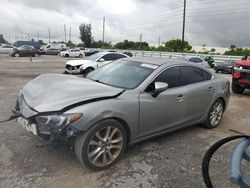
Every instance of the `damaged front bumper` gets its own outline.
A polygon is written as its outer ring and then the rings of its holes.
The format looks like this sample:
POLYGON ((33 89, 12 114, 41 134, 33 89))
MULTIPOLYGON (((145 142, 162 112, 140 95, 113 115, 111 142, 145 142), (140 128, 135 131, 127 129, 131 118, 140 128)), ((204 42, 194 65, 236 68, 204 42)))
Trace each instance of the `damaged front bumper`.
MULTIPOLYGON (((71 125, 69 121, 61 126, 54 126, 50 124, 46 124, 46 123, 42 124, 37 122, 37 117, 47 117, 45 116, 51 113, 45 113, 47 112, 40 113, 28 106, 24 99, 22 95, 19 95, 17 101, 16 106, 14 110, 12 110, 13 114, 17 117, 17 123, 19 124, 29 132, 30 132, 39 137, 41 142, 40 145, 45 145, 52 144, 61 140, 67 141, 68 140, 80 134, 80 130, 77 129, 71 125)), ((56 115, 51 114, 53 115, 51 116, 60 116, 60 112, 57 112, 56 115)))

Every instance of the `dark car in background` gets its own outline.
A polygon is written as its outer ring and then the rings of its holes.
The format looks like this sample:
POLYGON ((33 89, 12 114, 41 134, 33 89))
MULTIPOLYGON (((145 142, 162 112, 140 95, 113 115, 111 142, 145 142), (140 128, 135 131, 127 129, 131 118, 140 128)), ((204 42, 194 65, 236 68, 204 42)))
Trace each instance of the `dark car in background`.
POLYGON ((37 56, 41 55, 41 51, 37 49, 32 46, 22 45, 24 46, 22 46, 18 48, 14 48, 12 52, 11 51, 10 56, 15 57, 28 57, 30 56, 35 57, 39 57, 37 56))
POLYGON ((85 56, 90 56, 97 53, 101 52, 101 50, 97 49, 93 50, 92 50, 85 52, 84 51, 85 56))
POLYGON ((124 52, 122 53, 129 56, 129 57, 133 57, 133 53, 128 51, 124 52))
POLYGON ((37 49, 40 49, 40 45, 39 42, 31 41, 23 41, 19 40, 21 41, 17 41, 12 45, 18 48, 19 47, 24 46, 22 45, 32 46, 37 49))
POLYGON ((230 73, 232 72, 232 68, 235 63, 235 60, 227 60, 223 62, 219 62, 215 63, 214 64, 213 70, 214 69, 216 73, 220 72, 225 73, 230 73))

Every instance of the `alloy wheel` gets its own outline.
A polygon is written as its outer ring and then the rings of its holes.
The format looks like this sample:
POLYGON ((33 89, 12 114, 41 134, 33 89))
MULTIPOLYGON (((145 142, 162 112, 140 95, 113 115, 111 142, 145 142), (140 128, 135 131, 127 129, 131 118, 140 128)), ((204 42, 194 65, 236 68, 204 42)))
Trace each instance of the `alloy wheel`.
POLYGON ((90 162, 94 165, 99 167, 103 167, 108 165, 117 159, 122 150, 124 142, 123 138, 122 133, 118 128, 111 126, 109 126, 102 129, 98 130, 95 134, 91 139, 88 145, 87 154, 87 156, 90 162))
POLYGON ((222 103, 218 101, 219 102, 217 102, 214 104, 210 113, 209 119, 210 123, 213 127, 216 127, 219 123, 222 117, 223 113, 223 105, 222 103))

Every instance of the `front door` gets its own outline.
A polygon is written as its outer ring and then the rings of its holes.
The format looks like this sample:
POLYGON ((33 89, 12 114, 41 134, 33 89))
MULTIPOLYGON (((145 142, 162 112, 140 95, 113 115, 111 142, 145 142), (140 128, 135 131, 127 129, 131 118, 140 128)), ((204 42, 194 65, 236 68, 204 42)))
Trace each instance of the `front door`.
POLYGON ((144 137, 150 134, 159 132, 160 131, 170 129, 176 126, 181 126, 184 121, 184 118, 186 110, 186 87, 180 87, 180 83, 181 79, 180 74, 180 69, 177 65, 176 67, 168 68, 163 72, 146 88, 144 92, 140 94, 140 99, 139 97, 140 105, 139 128, 140 136, 144 137), (151 96, 154 89, 154 82, 165 82, 169 85, 168 89, 161 93, 156 97, 151 96))

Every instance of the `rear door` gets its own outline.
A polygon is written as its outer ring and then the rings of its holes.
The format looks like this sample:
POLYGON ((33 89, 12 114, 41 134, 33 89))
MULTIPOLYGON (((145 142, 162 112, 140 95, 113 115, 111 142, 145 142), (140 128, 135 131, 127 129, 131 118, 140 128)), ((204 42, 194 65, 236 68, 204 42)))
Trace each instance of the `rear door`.
POLYGON ((175 67, 169 68, 164 71, 158 76, 156 78, 152 83, 150 83, 143 93, 140 94, 140 107, 139 128, 140 136, 145 136, 149 134, 156 133, 160 131, 170 129, 176 126, 181 126, 184 121, 184 117, 186 109, 186 98, 185 100, 186 92, 186 87, 181 87, 181 81, 180 70, 179 66, 175 67), (167 90, 161 93, 156 97, 151 96, 154 89, 154 82, 166 82, 169 86, 167 90))
POLYGON ((187 108, 185 116, 185 118, 187 121, 186 123, 194 122, 200 120, 209 108, 213 99, 215 86, 213 80, 211 80, 212 76, 211 74, 204 70, 197 67, 189 66, 182 66, 181 68, 182 86, 186 88, 187 92, 186 96, 187 108))

